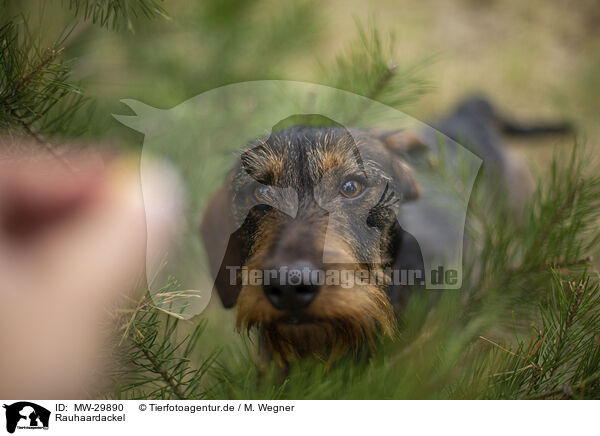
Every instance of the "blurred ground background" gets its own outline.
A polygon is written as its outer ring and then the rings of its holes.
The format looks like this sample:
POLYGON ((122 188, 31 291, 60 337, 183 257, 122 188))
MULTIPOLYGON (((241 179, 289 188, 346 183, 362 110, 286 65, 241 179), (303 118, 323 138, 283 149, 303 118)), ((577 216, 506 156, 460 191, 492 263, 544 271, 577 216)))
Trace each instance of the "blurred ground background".
MULTIPOLYGON (((299 2, 266 0, 253 2, 208 0, 196 2, 162 2, 171 19, 137 20, 134 34, 126 29, 116 33, 88 23, 79 24, 67 41, 65 56, 74 59, 74 79, 83 81, 87 93, 104 105, 115 105, 120 98, 134 98, 159 107, 172 107, 206 89, 234 81, 273 78, 314 81, 319 79, 320 64, 326 65, 356 37, 355 21, 374 23, 384 34, 393 33, 397 63, 409 65, 427 59, 432 59, 421 73, 433 86, 432 91, 405 110, 417 118, 427 120, 446 110, 467 92, 483 91, 511 115, 523 117, 565 117, 575 121, 583 133, 590 137, 597 131, 600 112, 600 6, 595 0, 581 0, 575 5, 564 0, 523 2, 516 0, 393 1, 387 0, 361 1, 299 2)), ((59 33, 72 15, 57 2, 43 2, 41 26, 45 37, 50 38, 59 33)), ((29 0, 31 15, 39 15, 39 2, 29 0)), ((90 133, 98 132, 101 118, 96 115, 90 133)))
MULTIPOLYGON (((127 98, 136 99, 160 108, 172 107, 206 90, 229 83, 247 80, 268 79, 319 81, 322 72, 356 35, 356 21, 374 24, 384 35, 393 34, 395 59, 401 66, 425 62, 421 74, 433 87, 417 102, 403 109, 412 116, 423 121, 434 119, 471 92, 484 92, 506 114, 523 119, 569 119, 577 125, 579 135, 594 149, 600 129, 600 5, 596 0, 566 1, 472 0, 334 1, 326 2, 265 0, 253 2, 208 0, 193 2, 163 2, 170 19, 135 20, 135 32, 124 29, 117 32, 86 22, 78 24, 66 41, 65 56, 73 61, 73 79, 81 84, 96 106, 93 116, 83 111, 77 116, 84 129, 83 141, 99 140, 134 149, 141 147, 143 137, 119 124, 110 114, 129 111, 118 100, 127 98)), ((32 29, 48 40, 55 38, 73 17, 60 1, 40 2, 27 0, 32 29)), ((572 139, 548 139, 511 141, 511 147, 537 171, 543 173, 555 146, 571 147, 572 139)), ((240 340, 233 330, 234 312, 222 310, 214 297, 207 313, 213 319, 203 340, 218 343, 240 340)))
MULTIPOLYGON (((415 104, 404 109, 411 115, 425 121, 437 116, 470 92, 482 91, 508 114, 523 118, 555 117, 574 120, 582 136, 593 138, 599 133, 600 101, 600 6, 595 0, 584 0, 575 4, 563 0, 522 2, 517 0, 387 1, 278 2, 269 0, 254 3, 229 1, 232 10, 226 13, 218 2, 164 2, 172 21, 157 20, 141 23, 135 34, 94 29, 76 29, 72 52, 78 58, 75 78, 88 81, 88 93, 111 105, 120 98, 135 98, 158 107, 173 106, 213 86, 240 80, 272 78, 313 81, 318 79, 319 64, 327 65, 356 35, 355 20, 374 23, 384 33, 393 33, 397 63, 408 65, 431 59, 421 73, 434 87, 415 104), (271 38, 281 32, 281 46, 276 46, 271 38), (220 26, 219 20, 231 20, 230 26, 220 26), (233 59, 231 45, 239 47, 233 59), (220 58, 220 51, 229 53, 227 59, 220 58)), ((550 155, 547 142, 533 144, 513 143, 531 163, 545 162, 550 155)))

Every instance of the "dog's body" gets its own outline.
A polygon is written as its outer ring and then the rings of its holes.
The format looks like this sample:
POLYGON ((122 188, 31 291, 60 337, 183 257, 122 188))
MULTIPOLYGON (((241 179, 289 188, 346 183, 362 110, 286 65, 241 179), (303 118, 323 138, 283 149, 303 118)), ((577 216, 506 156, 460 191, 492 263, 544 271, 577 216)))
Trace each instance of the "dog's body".
MULTIPOLYGON (((432 248, 428 248, 428 256, 435 252, 435 243, 445 237, 443 219, 424 215, 412 206, 420 201, 421 189, 415 178, 411 156, 413 151, 426 148, 431 153, 437 151, 438 139, 426 135, 331 127, 294 126, 274 132, 267 138, 254 142, 241 156, 240 162, 227 178, 227 183, 212 199, 201 227, 208 253, 225 251, 224 259, 210 259, 217 290, 225 307, 238 306, 238 328, 258 328, 270 354, 284 362, 295 356, 314 354, 338 355, 367 343, 378 333, 391 334, 395 328, 394 310, 399 311, 405 304, 411 285, 368 280, 352 286, 344 286, 333 272, 350 271, 356 276, 384 276, 386 267, 421 272, 424 268, 423 251, 415 239, 398 224, 398 215, 402 214, 431 230, 432 248), (264 273, 258 283, 243 282, 242 274, 264 273), (316 280, 319 274, 339 280, 316 280), (301 275, 293 276, 291 271, 299 271, 301 275), (226 250, 214 249, 225 244, 226 250)), ((501 133, 511 127, 524 133, 535 133, 537 129, 518 126, 502 121, 484 99, 470 99, 436 125, 441 132, 463 143, 483 159, 486 173, 508 185, 515 180, 513 164, 501 142, 501 133)), ((562 131, 564 126, 543 126, 541 131, 562 131)))

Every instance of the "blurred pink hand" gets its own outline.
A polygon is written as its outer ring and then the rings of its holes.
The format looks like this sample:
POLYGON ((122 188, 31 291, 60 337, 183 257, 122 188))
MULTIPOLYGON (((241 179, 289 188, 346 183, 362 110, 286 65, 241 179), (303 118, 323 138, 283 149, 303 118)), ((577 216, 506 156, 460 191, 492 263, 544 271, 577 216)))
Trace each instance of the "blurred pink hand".
MULTIPOLYGON (((0 398, 89 398, 104 387, 102 374, 115 361, 111 351, 111 339, 113 334, 111 309, 115 308, 122 296, 131 295, 143 285, 146 251, 146 218, 140 185, 139 165, 133 158, 113 157, 106 164, 88 154, 68 158, 72 172, 56 160, 30 156, 0 158, 0 350, 0 398)), ((151 176, 156 178, 156 185, 161 187, 161 179, 168 177, 158 167, 151 176)), ((151 223, 154 232, 161 231, 161 223, 151 223)), ((165 230, 164 242, 168 243, 169 231, 165 230)), ((152 204, 161 204, 161 198, 155 198, 152 204)))

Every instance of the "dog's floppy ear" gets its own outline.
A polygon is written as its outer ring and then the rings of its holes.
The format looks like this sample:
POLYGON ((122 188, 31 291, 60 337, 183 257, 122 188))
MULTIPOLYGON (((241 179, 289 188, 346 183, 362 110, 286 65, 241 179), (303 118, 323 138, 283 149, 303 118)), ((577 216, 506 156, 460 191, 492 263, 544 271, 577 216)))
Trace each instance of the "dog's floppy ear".
POLYGON ((375 129, 370 132, 378 138, 392 155, 392 163, 395 175, 399 183, 405 201, 410 201, 419 198, 421 194, 421 189, 415 177, 412 169, 406 161, 406 159, 415 160, 426 153, 430 149, 421 139, 416 133, 404 130, 390 131, 375 129))
POLYGON ((241 267, 243 243, 240 233, 240 229, 236 229, 231 209, 231 194, 227 184, 215 193, 207 205, 201 226, 201 231, 209 261, 211 273, 215 281, 215 287, 223 304, 227 308, 234 306, 241 289, 237 279, 232 281, 230 276, 236 273, 226 267, 241 267))
POLYGON ((376 136, 389 150, 395 154, 413 157, 428 152, 429 148, 417 134, 407 130, 388 131, 378 130, 376 136))
POLYGON ((404 161, 399 157, 394 159, 392 163, 395 176, 400 187, 400 191, 402 192, 404 202, 412 201, 417 199, 421 196, 422 192, 421 188, 415 177, 413 169, 404 161))

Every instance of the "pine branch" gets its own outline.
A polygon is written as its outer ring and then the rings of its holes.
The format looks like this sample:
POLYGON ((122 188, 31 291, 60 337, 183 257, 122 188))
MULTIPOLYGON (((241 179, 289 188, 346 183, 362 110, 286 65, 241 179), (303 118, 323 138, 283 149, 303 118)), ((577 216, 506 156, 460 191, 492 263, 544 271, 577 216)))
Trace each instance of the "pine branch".
POLYGON ((15 90, 17 92, 37 75, 44 71, 49 65, 63 50, 63 48, 57 49, 59 50, 49 49, 49 54, 39 62, 39 64, 35 65, 32 69, 26 76, 21 78, 14 86, 15 90))
MULTIPOLYGON (((336 58, 333 66, 323 66, 325 84, 355 93, 395 108, 400 109, 413 102, 419 97, 430 89, 429 83, 419 77, 419 73, 425 64, 424 62, 411 66, 400 68, 394 60, 395 54, 392 34, 385 42, 373 22, 366 28, 357 21, 358 36, 357 40, 350 44, 346 50, 336 58)), ((353 110, 344 121, 348 125, 354 125, 360 121, 368 121, 362 119, 369 107, 369 103, 363 103, 353 110)))
MULTIPOLYGON (((122 368, 114 374, 117 381, 118 391, 114 393, 115 398, 197 399, 205 397, 207 392, 203 384, 204 377, 213 366, 219 351, 211 352, 196 365, 194 355, 198 354, 197 345, 206 323, 201 322, 192 327, 189 322, 182 321, 167 314, 162 310, 153 305, 151 296, 147 294, 138 303, 129 316, 123 322, 123 338, 121 342, 121 352, 122 368), (183 339, 178 339, 178 335, 184 332, 183 339)), ((162 293, 167 295, 169 290, 162 293)))
POLYGON ((485 398, 528 398, 537 399, 551 397, 561 394, 572 397, 577 393, 583 396, 585 387, 593 386, 600 377, 600 354, 595 340, 600 334, 600 295, 598 283, 591 283, 589 278, 581 279, 576 286, 570 283, 567 289, 563 284, 563 280, 555 273, 554 280, 554 288, 548 302, 541 305, 540 312, 543 328, 536 331, 529 342, 529 346, 525 349, 523 341, 519 341, 516 351, 498 345, 497 349, 504 353, 500 369, 494 374, 490 392, 485 398), (529 365, 523 367, 523 362, 529 365))
MULTIPOLYGON (((388 85, 393 78, 398 67, 394 63, 389 63, 387 67, 381 74, 379 78, 375 83, 371 91, 367 93, 366 97, 370 100, 377 100, 381 95, 388 85)), ((347 125, 356 125, 360 121, 368 107, 368 105, 362 105, 347 121, 347 125)))
POLYGON ((546 399, 558 395, 562 395, 567 398, 573 398, 575 393, 583 391, 586 387, 599 381, 600 381, 600 376, 595 376, 575 386, 570 386, 566 383, 563 387, 547 392, 541 393, 537 395, 530 397, 530 399, 546 399))
MULTIPOLYGON (((548 237, 564 217, 571 211, 581 189, 582 185, 582 181, 580 178, 575 184, 575 188, 569 192, 564 201, 556 209, 542 229, 541 231, 524 256, 524 261, 525 263, 532 259, 537 258, 536 253, 539 253, 540 248, 547 242, 548 237)), ((532 267, 524 267, 528 269, 532 267)))
POLYGON ((134 29, 133 20, 142 16, 151 19, 158 17, 169 18, 167 12, 161 5, 162 1, 158 0, 68 0, 68 7, 73 11, 75 15, 99 24, 103 27, 111 27, 115 30, 124 27, 131 31, 134 29))
POLYGON ((9 130, 19 130, 31 137, 53 155, 60 159, 58 154, 44 135, 63 131, 72 113, 82 107, 85 102, 78 87, 69 83, 70 67, 60 59, 63 49, 60 45, 68 34, 67 31, 52 47, 42 51, 27 30, 26 23, 22 26, 24 30, 12 22, 8 22, 0 27, 0 129, 9 130), (59 107, 58 103, 66 105, 64 109, 59 107))
POLYGON ((136 345, 152 365, 152 369, 156 372, 169 387, 177 399, 182 400, 186 399, 184 395, 181 391, 179 387, 164 367, 160 363, 158 359, 153 354, 150 350, 147 349, 141 341, 136 341, 136 345))
POLYGON ((39 144, 55 159, 67 170, 71 173, 75 173, 69 162, 61 155, 55 150, 54 146, 47 141, 42 135, 35 131, 34 131, 32 126, 28 124, 23 120, 20 120, 23 130, 39 144))

